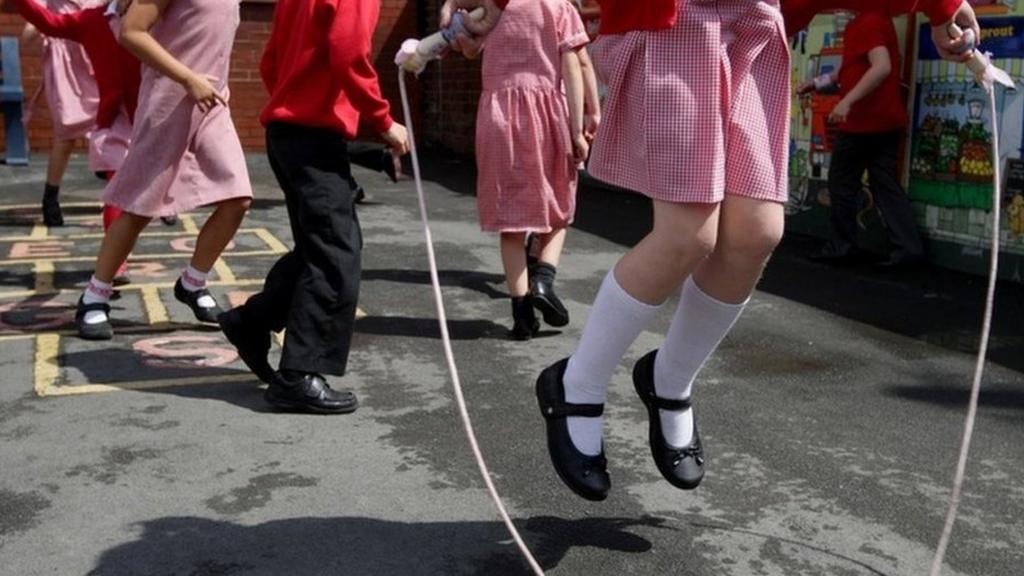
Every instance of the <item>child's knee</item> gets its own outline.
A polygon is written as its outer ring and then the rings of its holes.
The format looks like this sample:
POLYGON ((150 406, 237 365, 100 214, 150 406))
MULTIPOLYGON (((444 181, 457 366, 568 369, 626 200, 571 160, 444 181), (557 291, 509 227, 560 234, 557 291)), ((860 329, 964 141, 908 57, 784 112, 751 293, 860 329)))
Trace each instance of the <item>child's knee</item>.
POLYGON ((237 216, 242 216, 250 209, 252 202, 252 198, 235 198, 222 202, 218 208, 228 211, 237 216))

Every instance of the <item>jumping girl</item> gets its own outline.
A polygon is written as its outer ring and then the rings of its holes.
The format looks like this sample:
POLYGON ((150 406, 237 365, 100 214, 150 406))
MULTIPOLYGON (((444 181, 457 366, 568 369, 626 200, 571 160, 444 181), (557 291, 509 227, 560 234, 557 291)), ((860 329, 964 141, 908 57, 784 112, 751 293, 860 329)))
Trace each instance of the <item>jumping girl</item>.
POLYGON ((191 261, 174 285, 174 297, 189 307, 199 321, 214 323, 221 310, 206 288, 206 276, 241 223, 252 197, 245 160, 227 105, 227 82, 231 50, 239 18, 238 0, 135 0, 123 18, 120 43, 145 64, 131 143, 124 165, 107 187, 104 200, 125 212, 111 225, 102 244, 93 276, 79 302, 75 320, 81 337, 88 339, 111 339, 113 332, 109 319, 113 275, 131 251, 138 236, 152 218, 170 216, 205 205, 217 206, 201 229, 191 261))

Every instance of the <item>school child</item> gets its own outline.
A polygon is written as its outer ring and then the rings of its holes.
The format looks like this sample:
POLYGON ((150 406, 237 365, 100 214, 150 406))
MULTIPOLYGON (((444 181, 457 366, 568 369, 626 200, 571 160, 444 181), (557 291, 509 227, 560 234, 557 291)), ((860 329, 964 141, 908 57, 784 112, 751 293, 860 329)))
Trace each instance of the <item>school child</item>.
MULTIPOLYGON (((703 479, 706 458, 694 415, 691 392, 696 375, 738 318, 783 232, 789 116, 789 55, 777 0, 656 0, 639 12, 634 1, 606 0, 602 5, 602 36, 595 46, 595 62, 609 86, 604 122, 595 143, 590 168, 595 177, 648 195, 653 201, 654 229, 618 262, 603 280, 575 353, 542 371, 536 383, 537 399, 546 422, 549 454, 559 477, 577 494, 592 501, 606 498, 610 485, 602 439, 602 413, 611 376, 631 344, 674 293, 681 296, 662 348, 646 353, 633 367, 633 385, 648 413, 650 450, 658 470, 669 483, 680 489, 695 489, 703 479)), ((943 28, 955 16, 970 24, 974 17, 969 6, 934 0, 946 6, 931 14, 934 26, 943 28)))
POLYGON ((112 339, 113 331, 109 318, 113 277, 119 265, 127 258, 139 234, 154 217, 171 216, 203 205, 217 206, 201 229, 190 263, 183 270, 174 287, 175 298, 189 307, 198 321, 214 323, 221 310, 206 288, 207 274, 240 225, 252 197, 244 155, 227 107, 227 83, 231 50, 239 18, 238 0, 134 0, 121 20, 120 43, 145 64, 129 151, 122 167, 107 186, 103 199, 124 212, 111 225, 100 248, 93 276, 79 301, 75 319, 80 337, 88 339, 112 339))
MULTIPOLYGON (((81 46, 63 39, 47 37, 43 39, 43 87, 52 122, 53 140, 48 161, 47 174, 42 202, 43 223, 47 226, 64 226, 64 220, 59 201, 60 188, 76 139, 87 137, 93 125, 99 101, 97 84, 92 75, 92 66, 86 53, 81 46)), ((105 0, 45 0, 46 9, 58 13, 76 12, 83 9, 105 4, 105 0)), ((38 33, 30 23, 22 36, 30 39, 38 33)))
MULTIPOLYGON (((50 38, 58 38, 80 44, 91 61, 99 96, 99 102, 94 120, 95 124, 88 134, 90 170, 109 182, 126 158, 131 137, 132 119, 137 104, 140 79, 140 65, 136 57, 118 45, 114 30, 119 28, 119 1, 114 0, 102 5, 71 12, 56 13, 31 0, 10 0, 22 16, 40 32, 50 38)), ((104 231, 120 214, 120 209, 106 204, 103 208, 104 231)), ((126 264, 121 263, 115 276, 114 285, 128 283, 126 264)))
POLYGON ((337 414, 355 411, 359 402, 351 391, 332 390, 324 375, 344 376, 352 337, 360 283, 362 238, 356 211, 354 190, 349 186, 350 168, 346 145, 356 137, 360 121, 382 137, 396 155, 408 152, 406 128, 392 119, 387 101, 383 99, 370 57, 371 41, 381 7, 377 0, 278 0, 271 33, 261 64, 261 74, 270 97, 260 119, 266 127, 268 157, 286 199, 295 247, 270 269, 262 292, 251 297, 245 304, 221 315, 219 321, 225 334, 249 368, 269 386, 264 396, 271 405, 290 410, 337 414), (287 329, 278 372, 267 361, 271 333, 287 329))
MULTIPOLYGON (((477 200, 481 230, 500 233, 500 251, 511 299, 513 323, 511 333, 516 340, 530 340, 540 329, 533 307, 540 309, 547 324, 562 327, 569 322, 568 312, 552 287, 568 227, 574 218, 578 163, 585 159, 590 145, 584 133, 584 101, 589 99, 579 56, 589 39, 577 12, 566 0, 514 0, 508 4, 500 22, 477 49, 483 49, 482 88, 476 122, 477 200), (523 248, 528 233, 538 242, 539 261, 527 272, 527 255, 523 248), (518 48, 514 53, 502 48, 514 43, 518 48)), ((474 58, 476 50, 463 50, 466 55, 474 58)))

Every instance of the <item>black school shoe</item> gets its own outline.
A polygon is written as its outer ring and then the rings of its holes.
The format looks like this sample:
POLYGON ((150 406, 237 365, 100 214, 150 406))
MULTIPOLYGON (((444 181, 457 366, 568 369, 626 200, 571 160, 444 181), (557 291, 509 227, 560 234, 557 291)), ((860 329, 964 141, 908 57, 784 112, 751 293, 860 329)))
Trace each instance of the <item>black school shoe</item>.
POLYGON ((589 456, 576 449, 569 434, 567 423, 567 416, 598 417, 603 414, 604 404, 572 404, 565 402, 563 378, 568 361, 568 357, 545 369, 540 375, 536 383, 536 393, 540 409, 546 423, 548 451, 553 465, 560 479, 576 494, 592 502, 605 500, 611 487, 604 450, 599 455, 589 456))
POLYGON ((42 212, 44 224, 49 227, 59 227, 64 225, 64 220, 61 208, 57 197, 52 197, 44 196, 42 203, 42 212))
POLYGON ((263 382, 269 384, 273 382, 275 373, 267 359, 271 344, 271 337, 269 331, 246 322, 240 308, 235 308, 218 315, 217 321, 228 341, 237 349, 239 356, 248 368, 263 382))
POLYGON ((317 374, 305 374, 297 381, 289 381, 278 371, 274 376, 264 395, 267 402, 274 406, 285 410, 321 414, 342 414, 354 412, 358 406, 357 399, 353 392, 333 390, 322 376, 317 374))
MULTIPOLYGON (((530 285, 530 298, 534 307, 540 311, 546 324, 553 327, 565 327, 569 322, 569 312, 555 292, 548 273, 535 273, 530 285)), ((549 264, 539 263, 536 269, 541 272, 544 267, 553 268, 549 264)))
POLYGON ((190 291, 184 288, 180 276, 174 286, 174 296, 180 302, 186 305, 191 309, 197 320, 206 323, 218 323, 218 316, 224 312, 218 305, 208 308, 203 307, 198 304, 198 300, 203 296, 209 296, 210 294, 206 288, 196 291, 190 291))
POLYGON ((658 397, 655 392, 654 379, 654 367, 657 349, 642 357, 634 366, 633 375, 634 387, 647 409, 649 420, 649 441, 651 452, 658 470, 669 483, 678 488, 688 490, 696 488, 703 480, 705 457, 694 418, 693 439, 689 445, 681 449, 666 444, 662 430, 659 410, 679 411, 691 408, 691 399, 673 400, 658 397))
POLYGON ((528 297, 511 297, 513 320, 513 326, 511 331, 511 335, 514 340, 524 341, 529 340, 539 333, 540 325, 535 315, 532 303, 528 297))
POLYGON ((113 336, 113 330, 109 320, 109 315, 112 307, 107 303, 100 303, 84 304, 84 296, 78 300, 75 317, 75 324, 79 335, 82 339, 89 340, 110 340, 113 336), (103 322, 92 324, 86 323, 84 319, 86 314, 93 311, 99 311, 105 313, 108 319, 103 322))

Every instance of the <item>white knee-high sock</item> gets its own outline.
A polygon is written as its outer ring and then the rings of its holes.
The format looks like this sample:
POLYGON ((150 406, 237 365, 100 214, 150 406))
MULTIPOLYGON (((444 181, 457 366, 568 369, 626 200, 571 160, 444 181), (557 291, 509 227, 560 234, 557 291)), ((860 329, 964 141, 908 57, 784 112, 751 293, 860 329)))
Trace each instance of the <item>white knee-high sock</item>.
MULTIPOLYGON (((656 357, 654 370, 655 390, 659 397, 671 399, 682 399, 690 397, 693 381, 703 365, 735 323, 747 303, 730 304, 719 301, 702 291, 690 276, 684 284, 680 301, 664 343, 656 357)), ((664 435, 669 445, 682 448, 691 443, 694 426, 692 408, 682 411, 659 411, 664 435)))
MULTIPOLYGON (((598 293, 584 328, 577 350, 569 360, 564 379, 566 401, 575 404, 604 404, 611 377, 626 351, 651 320, 661 307, 646 304, 635 299, 620 286, 612 269, 606 276, 598 293)), ((567 421, 570 436, 576 448, 585 454, 594 455, 600 454, 603 418, 569 417, 567 421)))

